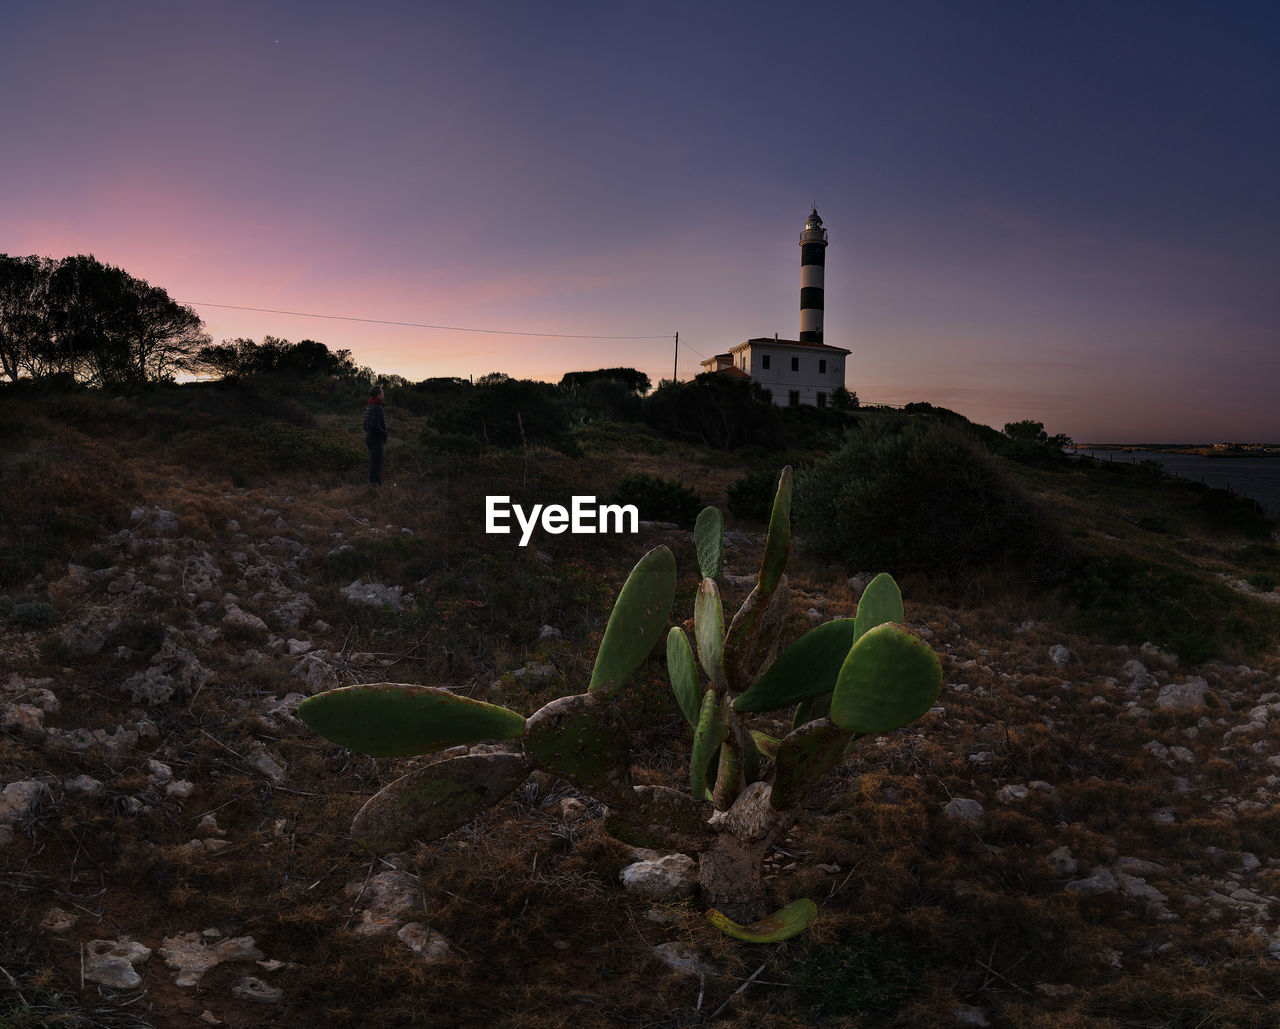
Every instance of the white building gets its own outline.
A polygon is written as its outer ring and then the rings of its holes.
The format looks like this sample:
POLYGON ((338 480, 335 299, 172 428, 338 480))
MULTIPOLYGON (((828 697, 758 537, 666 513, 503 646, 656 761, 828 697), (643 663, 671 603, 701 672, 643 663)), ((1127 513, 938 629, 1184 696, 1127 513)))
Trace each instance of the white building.
POLYGON ((824 407, 830 403, 832 393, 845 385, 845 358, 851 351, 823 343, 824 287, 825 251, 828 244, 826 231, 814 207, 799 240, 801 251, 801 318, 799 340, 752 338, 701 363, 705 370, 751 379, 769 393, 772 403, 778 406, 796 406, 801 404, 824 407))

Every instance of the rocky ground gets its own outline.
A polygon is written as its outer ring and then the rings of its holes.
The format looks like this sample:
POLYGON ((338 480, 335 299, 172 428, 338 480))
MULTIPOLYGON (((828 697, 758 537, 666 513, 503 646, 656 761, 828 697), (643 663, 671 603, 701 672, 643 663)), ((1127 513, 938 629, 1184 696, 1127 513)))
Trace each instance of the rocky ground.
MULTIPOLYGON (((848 1025, 1276 1025, 1280 987, 1280 650, 1241 665, 1213 663, 1190 669, 1151 645, 1104 646, 1008 615, 907 604, 911 623, 941 654, 946 681, 937 707, 912 728, 869 743, 837 772, 770 865, 780 899, 813 896, 821 910, 809 940, 761 950, 717 941, 701 924, 687 858, 635 853, 602 837, 599 804, 554 781, 535 778, 476 831, 464 829, 437 847, 371 862, 344 839, 351 812, 390 772, 318 740, 292 714, 305 696, 342 683, 405 680, 413 657, 368 628, 413 607, 414 582, 325 582, 316 571, 342 549, 419 532, 358 505, 320 524, 313 496, 244 489, 221 494, 216 519, 175 502, 132 509, 128 527, 98 542, 89 564, 64 564, 28 586, 57 612, 52 626, 11 626, 0 648, 0 912, 11 928, 5 975, 27 1006, 106 1025, 510 1024, 691 1025, 717 1017, 736 1024, 848 1025), (853 946, 863 931, 898 941, 915 975, 891 995, 833 990, 840 973, 805 977, 827 955, 849 974, 888 980, 894 970, 853 946), (403 989, 432 998, 425 1008, 401 997, 380 1016, 334 1000, 336 981, 365 974, 349 955, 395 967, 403 989), (469 916, 458 882, 521 890, 502 924, 469 916), (530 981, 507 961, 500 986, 485 971, 497 948, 523 957, 530 981), (531 907, 555 908, 546 923, 522 931, 531 907), (606 979, 596 945, 627 967, 606 979), (624 927, 593 943, 605 915, 624 927), (564 978, 537 986, 557 966, 564 978)), ((449 683, 480 694, 554 681, 593 646, 563 626, 545 627, 542 645, 495 682, 449 683)), ((800 569, 792 604, 798 623, 849 615, 864 579, 800 569)), ((652 781, 678 780, 689 741, 676 730, 674 743, 651 745, 652 781)), ((688 534, 648 525, 638 551, 668 541, 689 568, 688 534)), ((737 535, 729 569, 748 573, 759 538, 737 535)))

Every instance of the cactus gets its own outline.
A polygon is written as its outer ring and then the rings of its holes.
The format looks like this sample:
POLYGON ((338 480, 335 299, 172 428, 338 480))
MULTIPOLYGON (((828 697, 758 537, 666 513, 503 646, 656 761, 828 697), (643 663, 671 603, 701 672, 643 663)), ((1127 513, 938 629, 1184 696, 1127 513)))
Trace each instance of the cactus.
POLYGON ((786 567, 790 549, 791 469, 780 476, 762 562, 752 591, 727 626, 719 585, 723 555, 723 522, 714 507, 699 514, 694 534, 701 581, 694 603, 692 643, 682 626, 671 627, 666 636, 667 669, 676 703, 693 732, 687 791, 632 783, 631 754, 619 689, 639 668, 667 627, 675 590, 675 559, 665 546, 649 551, 628 576, 611 613, 585 693, 554 700, 530 716, 428 687, 381 683, 333 690, 303 702, 298 714, 312 728, 336 743, 377 756, 425 755, 457 744, 499 743, 436 760, 391 783, 367 802, 352 824, 356 841, 373 850, 401 849, 413 840, 432 840, 459 827, 485 807, 501 800, 533 769, 543 769, 594 793, 607 807, 605 829, 623 842, 696 854, 708 920, 727 935, 748 942, 774 942, 802 932, 817 914, 813 901, 799 900, 764 918, 770 907, 761 869, 774 841, 794 822, 803 799, 862 736, 903 727, 930 709, 941 687, 941 667, 932 649, 905 629, 901 595, 891 576, 882 573, 866 588, 855 615, 816 626, 778 655, 788 602, 786 567), (749 715, 792 708, 790 730, 781 740, 747 724, 749 715))

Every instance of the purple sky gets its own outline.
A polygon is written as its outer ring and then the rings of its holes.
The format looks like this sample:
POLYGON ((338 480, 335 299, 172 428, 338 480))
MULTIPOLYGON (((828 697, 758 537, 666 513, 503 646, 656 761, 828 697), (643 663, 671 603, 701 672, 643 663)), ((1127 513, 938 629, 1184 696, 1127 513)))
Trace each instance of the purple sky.
POLYGON ((566 371, 622 364, 670 377, 673 333, 681 332, 680 376, 695 374, 699 360, 752 336, 798 334, 799 233, 814 198, 828 228, 825 339, 850 349, 846 383, 865 402, 932 401, 994 426, 1029 417, 1081 440, 1280 440, 1280 7, 1242 3, 812 3, 784 13, 776 3, 305 3, 5 2, 0 10, 0 252, 97 255, 195 305, 213 338, 315 338, 379 370, 414 378, 494 372, 556 380, 566 371), (206 303, 522 332, 661 337, 648 340, 578 340, 412 328, 228 310, 206 303))

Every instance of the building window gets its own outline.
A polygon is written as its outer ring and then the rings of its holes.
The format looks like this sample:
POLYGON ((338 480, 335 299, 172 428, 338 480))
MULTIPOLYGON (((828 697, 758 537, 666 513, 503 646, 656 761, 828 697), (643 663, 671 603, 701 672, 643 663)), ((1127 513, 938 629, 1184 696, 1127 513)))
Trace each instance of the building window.
POLYGON ((793 390, 789 392, 789 406, 794 407, 799 406, 800 398, 799 391, 793 390))
POLYGON ((746 355, 744 354, 740 356, 740 365, 743 370, 747 369, 746 368, 746 355))
POLYGON ((791 371, 799 371, 799 357, 791 357, 791 371))
MULTIPOLYGON (((820 374, 825 374, 827 370, 827 363, 825 359, 819 359, 819 367, 818 369, 820 374)), ((822 406, 821 404, 818 406, 822 406)))
POLYGON ((816 394, 816 404, 818 408, 825 408, 827 405, 827 395, 821 391, 816 394))
POLYGON ((770 355, 762 355, 762 370, 770 370, 770 355))

